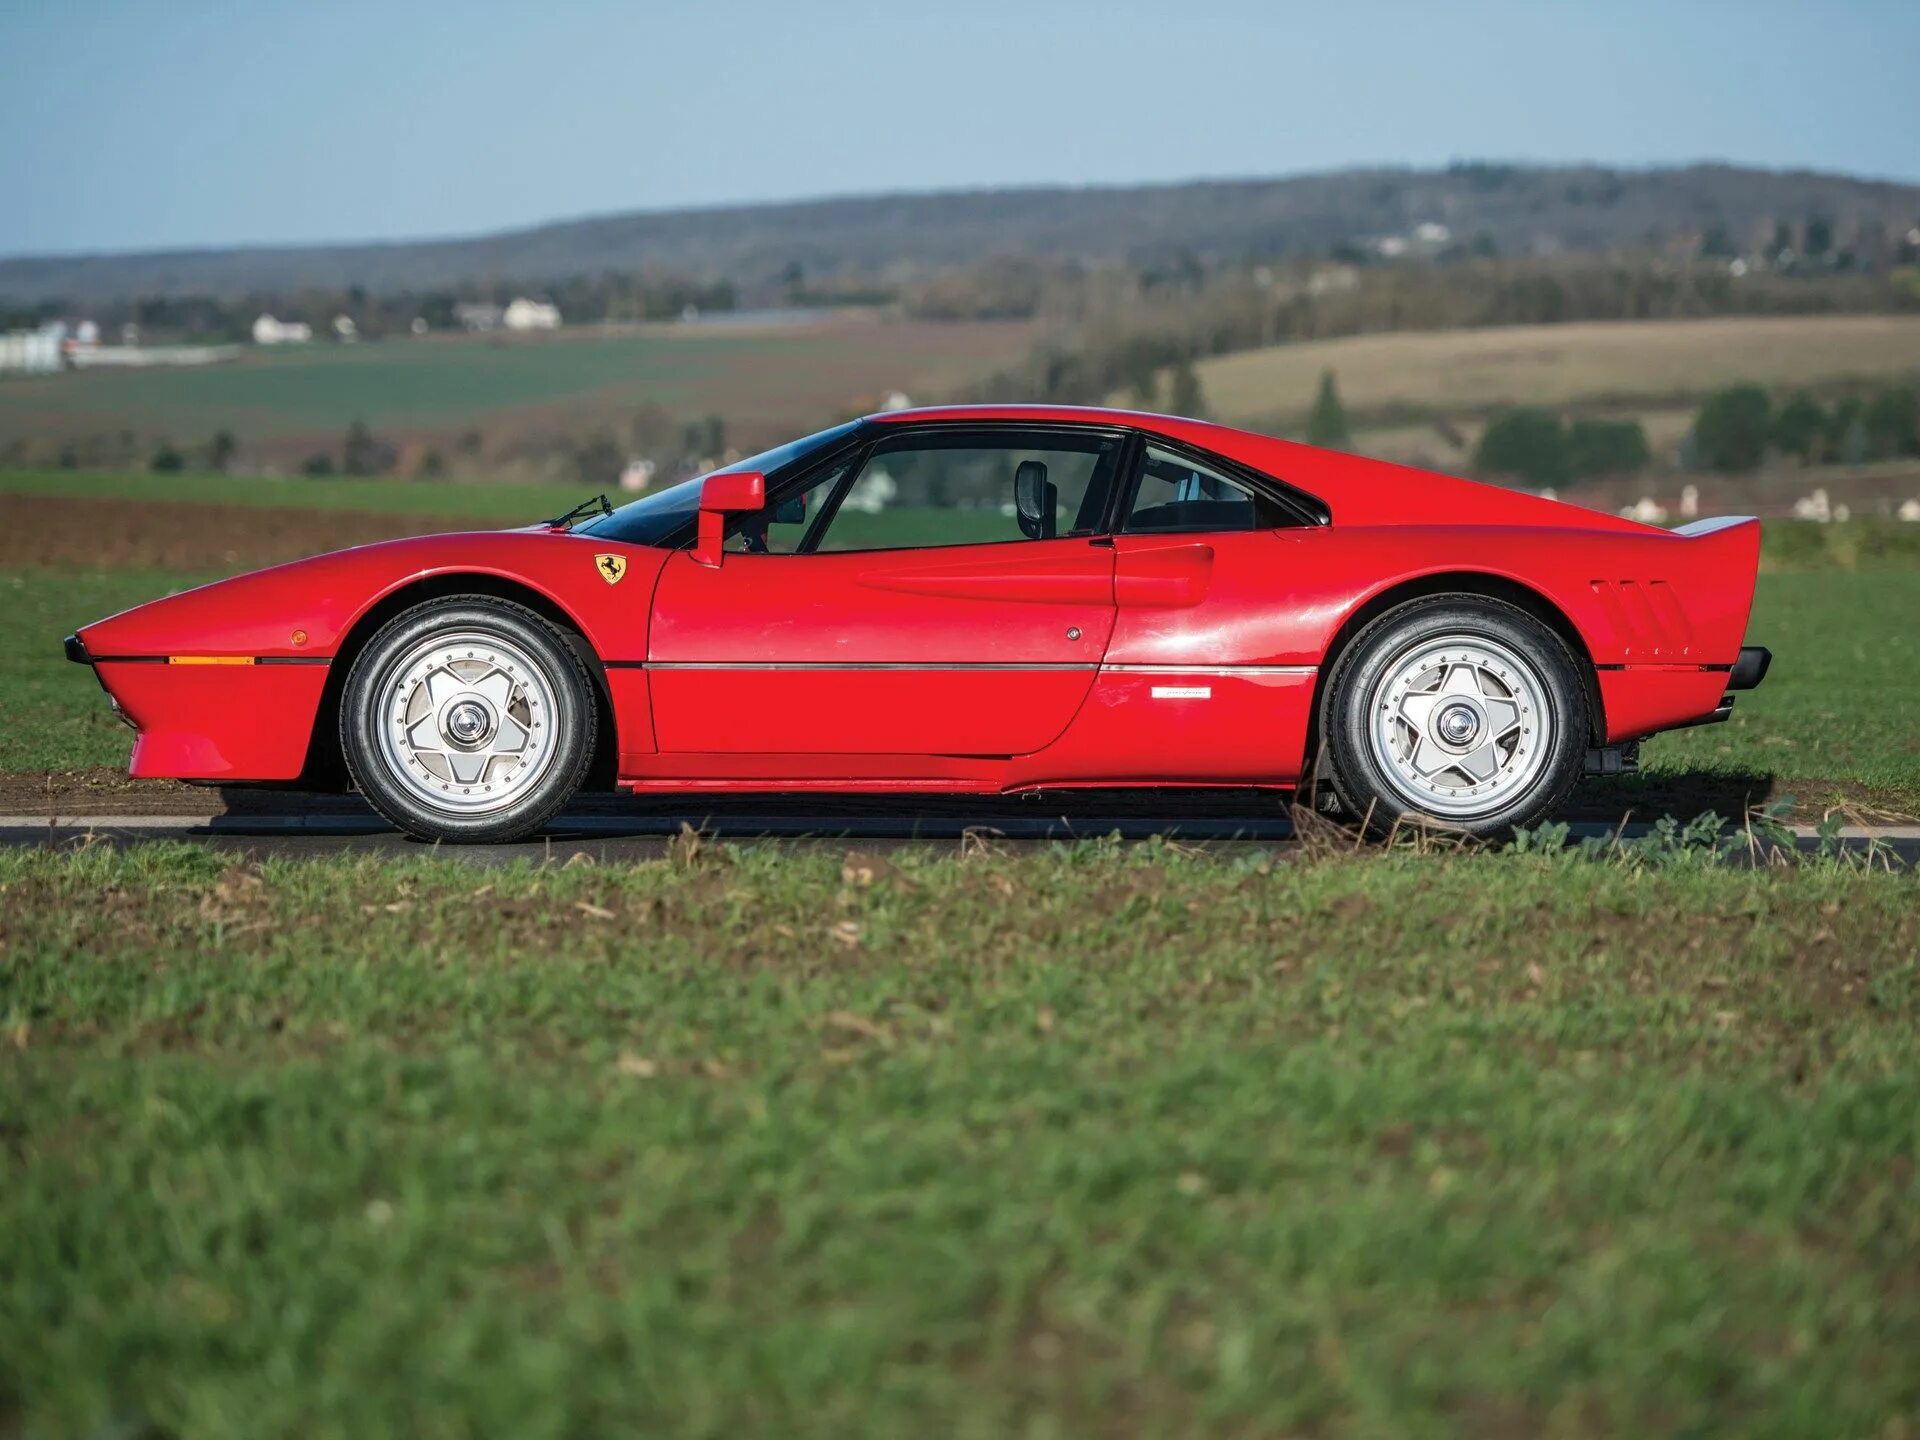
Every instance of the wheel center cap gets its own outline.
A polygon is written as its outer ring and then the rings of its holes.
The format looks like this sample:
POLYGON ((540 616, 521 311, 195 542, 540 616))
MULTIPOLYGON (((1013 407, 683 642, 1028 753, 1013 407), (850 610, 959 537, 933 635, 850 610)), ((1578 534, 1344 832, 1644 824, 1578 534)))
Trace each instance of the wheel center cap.
POLYGON ((448 708, 444 723, 446 733, 450 739, 459 744, 472 745, 483 739, 491 729, 491 716, 486 707, 477 700, 461 700, 448 708))
POLYGON ((1480 723, 1478 715, 1472 707, 1464 704, 1455 704, 1443 708, 1435 719, 1435 725, 1441 739, 1450 745, 1463 746, 1473 739, 1479 730, 1480 723))

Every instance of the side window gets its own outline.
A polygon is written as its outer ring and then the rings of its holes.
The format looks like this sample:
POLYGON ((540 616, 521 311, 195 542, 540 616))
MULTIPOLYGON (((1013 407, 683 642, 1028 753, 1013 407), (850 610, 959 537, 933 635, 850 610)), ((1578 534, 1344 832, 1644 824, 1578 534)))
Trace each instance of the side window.
POLYGON ((807 537, 841 485, 850 475, 854 463, 850 460, 833 466, 808 482, 805 490, 785 496, 767 510, 740 517, 729 528, 724 548, 729 551, 755 553, 789 554, 801 551, 807 537))
POLYGON ((1140 477, 1123 524, 1123 533, 1175 533, 1241 531, 1275 528, 1292 523, 1284 510, 1275 502, 1235 480, 1177 454, 1150 443, 1143 457, 1140 477))
POLYGON ((920 431, 880 440, 868 453, 857 473, 842 478, 825 497, 823 513, 809 519, 803 548, 826 551, 900 549, 1044 539, 1094 532, 1101 522, 1121 446, 1119 437, 1096 433, 961 431, 934 433, 920 431))

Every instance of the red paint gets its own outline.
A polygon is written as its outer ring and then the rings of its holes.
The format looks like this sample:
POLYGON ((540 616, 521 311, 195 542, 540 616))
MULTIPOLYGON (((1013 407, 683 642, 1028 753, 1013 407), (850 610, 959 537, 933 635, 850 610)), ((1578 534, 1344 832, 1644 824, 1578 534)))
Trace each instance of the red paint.
POLYGON ((740 471, 716 474, 704 482, 701 490, 696 543, 692 553, 698 563, 709 568, 717 568, 722 562, 724 543, 724 527, 728 515, 758 510, 765 504, 765 477, 758 472, 740 471))
POLYGON ((287 781, 301 774, 326 677, 324 665, 191 666, 102 662, 98 667, 100 679, 138 728, 129 771, 136 777, 244 781, 287 781))
POLYGON ((707 480, 695 545, 678 554, 545 528, 399 539, 266 570, 156 601, 84 627, 80 635, 105 684, 140 725, 133 773, 229 781, 294 779, 305 757, 330 664, 194 666, 124 663, 178 654, 333 661, 418 581, 466 576, 516 587, 575 628, 606 669, 621 783, 635 789, 929 789, 986 792, 1048 784, 1285 784, 1299 777, 1319 666, 1361 608, 1402 585, 1458 575, 1515 588, 1560 614, 1596 665, 1609 740, 1628 739, 1708 714, 1719 697, 1743 641, 1760 535, 1754 521, 1688 536, 1531 496, 1193 421, 1109 411, 1010 406, 885 413, 875 427, 955 420, 1119 425, 1195 446, 1279 478, 1325 503, 1332 524, 1271 532, 1084 538, 806 556, 722 554, 725 515, 764 504, 765 477, 736 472, 707 480), (612 552, 628 563, 614 584, 594 557, 612 552))

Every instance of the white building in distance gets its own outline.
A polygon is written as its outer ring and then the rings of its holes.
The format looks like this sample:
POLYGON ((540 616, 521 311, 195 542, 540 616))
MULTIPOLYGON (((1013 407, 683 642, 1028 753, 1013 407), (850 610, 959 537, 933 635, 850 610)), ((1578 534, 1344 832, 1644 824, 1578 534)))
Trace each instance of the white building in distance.
POLYGON ((552 330, 561 327, 561 315, 555 305, 517 296, 506 307, 502 317, 502 323, 506 329, 513 331, 552 330))
POLYGON ((303 322, 283 322, 268 314, 262 313, 255 321, 252 328, 253 341, 258 345, 301 344, 309 342, 312 336, 311 326, 303 322))

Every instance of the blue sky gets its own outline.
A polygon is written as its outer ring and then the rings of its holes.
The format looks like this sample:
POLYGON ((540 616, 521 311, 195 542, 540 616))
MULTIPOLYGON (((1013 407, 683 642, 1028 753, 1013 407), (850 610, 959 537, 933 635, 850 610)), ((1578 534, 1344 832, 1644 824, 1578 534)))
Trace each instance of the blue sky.
POLYGON ((1707 158, 1920 180, 1920 0, 1554 3, 1550 0, 1292 4, 1215 0, 846 5, 827 0, 678 4, 553 0, 541 5, 353 0, 0 0, 0 254, 455 235, 608 211, 886 190, 1269 175, 1373 162, 1428 165, 1459 157, 1657 163, 1707 158))

